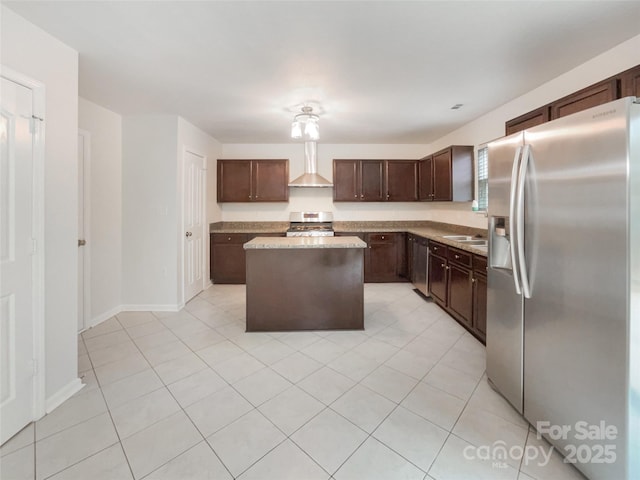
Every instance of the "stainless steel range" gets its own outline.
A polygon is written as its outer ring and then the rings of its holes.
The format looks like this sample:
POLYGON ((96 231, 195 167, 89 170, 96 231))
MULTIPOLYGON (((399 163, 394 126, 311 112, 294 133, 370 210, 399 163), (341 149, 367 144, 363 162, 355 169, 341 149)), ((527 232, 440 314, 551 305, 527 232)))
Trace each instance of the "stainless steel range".
POLYGON ((286 237, 313 236, 334 236, 334 232, 332 224, 333 216, 331 212, 290 212, 290 226, 286 233, 286 237))

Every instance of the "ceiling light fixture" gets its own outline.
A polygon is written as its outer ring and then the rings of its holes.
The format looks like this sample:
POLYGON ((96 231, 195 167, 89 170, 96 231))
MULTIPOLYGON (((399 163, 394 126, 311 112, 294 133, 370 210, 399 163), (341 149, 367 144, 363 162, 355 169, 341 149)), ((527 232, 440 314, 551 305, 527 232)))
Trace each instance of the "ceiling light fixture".
POLYGON ((302 113, 296 115, 292 123, 291 130, 291 139, 302 139, 314 141, 319 139, 319 116, 313 113, 313 108, 305 105, 301 108, 302 113))

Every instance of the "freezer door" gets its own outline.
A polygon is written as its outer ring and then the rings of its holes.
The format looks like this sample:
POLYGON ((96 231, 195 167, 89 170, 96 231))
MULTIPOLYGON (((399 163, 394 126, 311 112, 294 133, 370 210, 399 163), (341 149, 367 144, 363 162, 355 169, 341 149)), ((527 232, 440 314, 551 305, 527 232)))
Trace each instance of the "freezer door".
POLYGON ((628 434, 627 349, 629 240, 628 231, 628 188, 629 144, 627 119, 631 101, 623 99, 528 130, 524 141, 532 146, 526 183, 525 231, 526 257, 532 298, 525 301, 524 346, 524 416, 534 425, 568 425, 570 429, 564 438, 550 438, 555 446, 576 457, 574 447, 582 445, 582 460, 575 465, 591 479, 628 479, 628 454, 626 438, 628 434), (579 421, 590 426, 613 425, 617 430, 616 439, 579 439, 579 421), (590 461, 584 452, 594 457, 607 445, 614 445, 616 459, 614 463, 590 461))
POLYGON ((516 291, 517 270, 514 275, 511 251, 513 246, 510 232, 512 223, 510 199, 512 191, 512 180, 514 161, 517 166, 523 143, 523 133, 518 133, 489 144, 488 159, 489 187, 489 258, 487 304, 486 367, 488 378, 495 387, 518 411, 522 413, 523 389, 523 299, 521 294, 516 291))

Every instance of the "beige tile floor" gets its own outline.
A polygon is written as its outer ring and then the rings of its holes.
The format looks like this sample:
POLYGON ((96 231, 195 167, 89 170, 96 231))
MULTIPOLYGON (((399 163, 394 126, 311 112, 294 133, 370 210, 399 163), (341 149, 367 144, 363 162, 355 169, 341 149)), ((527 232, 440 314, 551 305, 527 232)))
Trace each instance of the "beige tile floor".
POLYGON ((0 448, 0 477, 4 480, 37 479, 123 480, 128 479, 170 480, 239 479, 279 480, 508 479, 578 479, 583 477, 555 453, 545 467, 513 458, 496 467, 490 460, 467 459, 464 452, 502 440, 509 447, 547 447, 509 405, 488 386, 484 372, 485 348, 434 304, 419 297, 408 284, 366 284, 365 289, 365 332, 244 333, 245 286, 212 286, 177 313, 125 312, 78 336, 80 374, 86 386, 56 410, 25 429, 0 448))

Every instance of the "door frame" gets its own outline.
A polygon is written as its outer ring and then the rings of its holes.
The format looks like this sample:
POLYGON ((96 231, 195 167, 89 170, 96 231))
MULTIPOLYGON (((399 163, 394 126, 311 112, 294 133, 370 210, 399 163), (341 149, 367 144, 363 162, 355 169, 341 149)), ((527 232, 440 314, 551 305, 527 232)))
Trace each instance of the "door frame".
POLYGON ((33 93, 33 111, 35 130, 33 137, 33 194, 32 198, 33 214, 33 224, 32 228, 35 252, 32 258, 33 357, 33 366, 34 374, 33 381, 32 420, 40 419, 46 412, 45 382, 46 362, 45 351, 45 322, 44 307, 45 285, 44 273, 45 263, 44 194, 45 138, 45 98, 46 90, 44 84, 10 68, 0 63, 0 75, 6 79, 30 89, 33 93))
POLYGON ((78 136, 83 136, 83 185, 84 195, 83 214, 84 236, 86 243, 84 247, 83 288, 83 301, 84 311, 82 312, 83 320, 83 327, 79 332, 85 330, 93 325, 91 317, 91 291, 90 287, 91 273, 91 234, 91 211, 90 207, 91 203, 91 136, 90 132, 82 129, 78 129, 78 136))
POLYGON ((180 161, 180 177, 181 181, 180 188, 181 193, 180 198, 181 205, 179 231, 181 249, 181 274, 180 289, 181 293, 180 298, 180 308, 183 308, 186 303, 185 292, 185 273, 186 269, 185 260, 185 250, 186 246, 184 233, 185 229, 185 187, 185 157, 188 152, 202 158, 202 167, 204 171, 202 190, 203 191, 202 220, 202 262, 203 260, 202 290, 206 289, 206 267, 207 263, 206 246, 208 245, 207 238, 207 225, 206 221, 207 217, 207 194, 206 189, 207 177, 206 173, 207 169, 207 156, 197 150, 184 145, 182 151, 182 155, 180 161))

